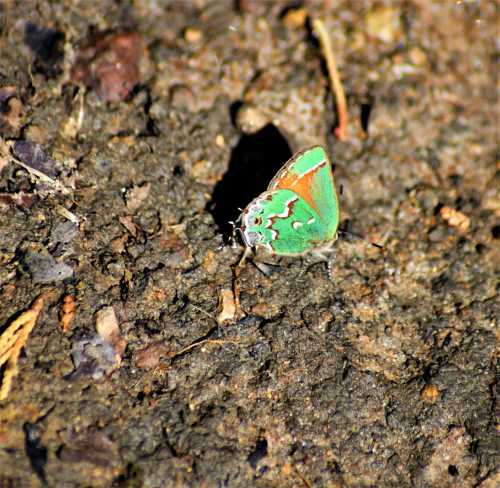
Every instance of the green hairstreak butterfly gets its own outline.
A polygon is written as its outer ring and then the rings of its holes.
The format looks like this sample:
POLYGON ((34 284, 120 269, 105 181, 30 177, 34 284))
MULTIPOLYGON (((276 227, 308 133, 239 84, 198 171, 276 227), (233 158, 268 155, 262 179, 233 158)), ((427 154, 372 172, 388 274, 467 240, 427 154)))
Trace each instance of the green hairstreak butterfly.
POLYGON ((272 254, 282 256, 299 256, 312 251, 320 255, 322 251, 329 249, 336 238, 339 221, 339 206, 331 164, 324 148, 320 146, 314 147, 298 152, 281 168, 269 184, 268 189, 252 201, 242 212, 238 220, 240 224, 239 229, 246 248, 263 249, 272 254))

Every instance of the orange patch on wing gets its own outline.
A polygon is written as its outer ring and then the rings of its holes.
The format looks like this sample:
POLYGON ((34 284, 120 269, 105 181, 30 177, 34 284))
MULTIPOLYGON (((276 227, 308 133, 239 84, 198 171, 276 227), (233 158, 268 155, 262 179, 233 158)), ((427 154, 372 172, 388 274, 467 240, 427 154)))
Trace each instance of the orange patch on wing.
POLYGON ((311 193, 312 181, 317 171, 313 171, 303 175, 299 179, 296 174, 288 173, 274 184, 276 189, 289 189, 297 193, 302 198, 318 213, 318 209, 313 198, 311 193))

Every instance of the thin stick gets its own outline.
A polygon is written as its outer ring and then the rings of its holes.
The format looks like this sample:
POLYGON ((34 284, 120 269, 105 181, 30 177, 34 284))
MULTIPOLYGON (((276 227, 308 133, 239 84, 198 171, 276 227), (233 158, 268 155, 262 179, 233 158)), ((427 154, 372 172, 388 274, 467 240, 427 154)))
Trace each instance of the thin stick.
POLYGON ((11 160, 16 164, 22 167, 33 177, 39 178, 42 182, 47 184, 53 187, 60 192, 65 195, 70 194, 70 190, 57 180, 54 179, 42 172, 24 163, 17 158, 8 151, 13 145, 9 142, 5 142, 0 139, 0 155, 1 155, 11 160))
POLYGON ((338 230, 338 233, 350 236, 357 238, 361 240, 367 244, 369 244, 379 249, 384 250, 385 250, 384 246, 367 240, 360 235, 346 230, 338 230))
POLYGON ((338 115, 338 125, 333 132, 339 140, 344 141, 347 139, 347 131, 348 119, 347 106, 345 94, 337 67, 330 37, 323 23, 320 19, 312 19, 313 28, 318 36, 326 62, 329 76, 331 89, 335 95, 338 115))
POLYGON ((238 342, 230 340, 224 339, 225 340, 219 339, 205 339, 197 342, 196 341, 180 350, 175 352, 169 356, 169 359, 174 359, 179 356, 184 354, 190 350, 196 347, 200 346, 204 344, 223 344, 230 343, 238 346, 238 342))
POLYGON ((233 292, 236 310, 236 316, 238 319, 246 316, 241 307, 240 297, 241 289, 239 281, 239 277, 241 273, 242 267, 239 265, 245 256, 248 248, 246 248, 243 256, 240 261, 233 269, 233 292))

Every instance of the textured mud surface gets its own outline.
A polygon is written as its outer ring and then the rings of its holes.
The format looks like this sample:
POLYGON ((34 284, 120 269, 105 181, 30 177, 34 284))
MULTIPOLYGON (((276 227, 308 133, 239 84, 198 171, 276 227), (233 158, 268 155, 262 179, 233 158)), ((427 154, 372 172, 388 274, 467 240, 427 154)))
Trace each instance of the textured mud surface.
POLYGON ((20 357, 10 393, 0 404, 0 487, 87 486, 474 487, 491 488, 498 483, 499 394, 497 385, 499 224, 498 107, 496 93, 498 13, 494 2, 304 2, 216 1, 173 2, 5 2, 0 5, 0 135, 0 326, 4 329, 42 293, 49 297, 20 357), (341 226, 385 246, 382 251, 350 237, 338 240, 330 277, 324 264, 310 259, 281 259, 265 274, 250 262, 235 280, 233 269, 242 251, 225 245, 230 229, 227 221, 261 191, 294 150, 322 142, 333 157, 341 201, 341 226), (335 107, 318 44, 305 15, 322 19, 330 33, 348 99, 350 122, 347 142, 334 139, 335 107), (239 292, 242 309, 234 308, 233 291, 239 292), (25 167, 34 168, 51 180, 30 174, 25 167))

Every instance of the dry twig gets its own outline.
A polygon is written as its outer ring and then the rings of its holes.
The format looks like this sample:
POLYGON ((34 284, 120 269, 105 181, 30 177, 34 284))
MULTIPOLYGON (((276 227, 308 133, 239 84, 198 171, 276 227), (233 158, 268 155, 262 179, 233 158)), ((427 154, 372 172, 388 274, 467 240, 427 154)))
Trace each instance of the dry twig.
POLYGON ((342 141, 347 140, 347 132, 348 118, 346 98, 342 83, 338 71, 330 37, 323 23, 320 19, 312 19, 313 28, 318 36, 326 62, 330 81, 331 88, 335 96, 338 115, 338 125, 335 130, 335 135, 342 141))

